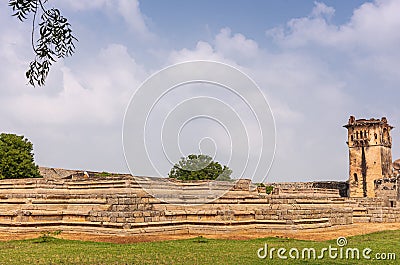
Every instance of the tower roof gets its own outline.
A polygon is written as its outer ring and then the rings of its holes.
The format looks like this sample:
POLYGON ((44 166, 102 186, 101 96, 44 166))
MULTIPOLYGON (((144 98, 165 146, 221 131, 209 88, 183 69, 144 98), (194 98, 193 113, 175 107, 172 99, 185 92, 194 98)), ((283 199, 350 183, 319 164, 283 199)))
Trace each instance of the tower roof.
POLYGON ((385 125, 389 127, 390 129, 394 128, 394 127, 388 124, 386 117, 382 117, 381 119, 373 119, 375 118, 367 119, 358 119, 356 120, 354 116, 350 116, 348 123, 342 127, 344 127, 347 128, 355 126, 359 126, 378 125, 385 125))

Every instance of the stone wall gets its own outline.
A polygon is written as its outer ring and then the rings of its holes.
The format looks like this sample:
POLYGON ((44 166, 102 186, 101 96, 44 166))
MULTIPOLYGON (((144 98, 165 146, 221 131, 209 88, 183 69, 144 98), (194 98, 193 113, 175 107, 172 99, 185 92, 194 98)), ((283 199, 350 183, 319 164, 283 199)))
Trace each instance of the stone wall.
POLYGON ((375 193, 377 197, 384 198, 385 200, 385 205, 388 206, 392 206, 396 204, 398 192, 397 189, 397 177, 393 177, 391 178, 386 178, 378 179, 374 181, 375 193))
MULTIPOLYGON (((207 204, 193 205, 190 200, 186 205, 169 204, 153 197, 144 191, 139 184, 144 179, 127 175, 81 178, 54 178, 11 180, 0 180, 0 230, 19 231, 61 230, 65 232, 91 232, 101 234, 146 235, 163 234, 209 234, 236 231, 260 232, 275 229, 309 229, 350 224, 357 222, 400 222, 400 208, 385 207, 383 201, 378 198, 368 199, 341 198, 339 191, 317 188, 311 193, 312 188, 308 187, 308 192, 283 192, 272 194, 259 193, 249 182, 243 181, 235 186, 223 196, 207 204)), ((198 193, 207 192, 206 187, 182 182, 180 188, 185 187, 195 189, 198 193)), ((169 190, 171 196, 180 197, 180 191, 169 190)), ((166 180, 160 180, 158 189, 165 189, 166 180)))
POLYGON ((61 169, 57 168, 39 167, 39 171, 42 176, 46 178, 66 178, 72 176, 72 175, 77 173, 79 171, 73 170, 61 169))
POLYGON ((348 182, 332 181, 316 181, 314 182, 290 182, 272 183, 268 183, 265 185, 273 186, 275 190, 275 193, 283 194, 284 193, 288 193, 292 194, 296 193, 301 194, 315 194, 315 196, 326 197, 338 197, 336 196, 344 197, 348 197, 348 182))

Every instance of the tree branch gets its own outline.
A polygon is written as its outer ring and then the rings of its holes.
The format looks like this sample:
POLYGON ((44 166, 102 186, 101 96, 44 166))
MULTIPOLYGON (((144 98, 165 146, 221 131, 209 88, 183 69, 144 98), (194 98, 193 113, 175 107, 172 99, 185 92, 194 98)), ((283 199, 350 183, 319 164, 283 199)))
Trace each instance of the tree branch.
POLYGON ((73 54, 75 49, 74 41, 78 41, 73 34, 67 19, 61 15, 61 13, 58 9, 54 8, 47 10, 44 5, 48 0, 9 0, 9 5, 14 12, 13 16, 16 16, 20 21, 24 21, 30 13, 33 13, 32 29, 31 36, 31 45, 36 57, 30 64, 26 76, 29 82, 32 86, 39 85, 39 86, 44 85, 49 71, 49 67, 56 61, 56 58, 64 58, 73 54), (40 7, 43 12, 40 18, 41 18, 41 22, 37 25, 36 17, 40 7), (35 27, 39 26, 39 37, 35 44, 35 27))

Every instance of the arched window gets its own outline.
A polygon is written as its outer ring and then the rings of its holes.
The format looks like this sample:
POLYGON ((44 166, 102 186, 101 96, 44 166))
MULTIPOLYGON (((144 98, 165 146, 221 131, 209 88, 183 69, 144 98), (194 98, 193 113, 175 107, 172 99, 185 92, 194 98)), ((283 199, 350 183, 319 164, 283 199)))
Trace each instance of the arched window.
POLYGON ((354 136, 352 134, 351 136, 351 141, 355 140, 354 139, 354 136))
POLYGON ((358 130, 356 133, 356 139, 358 139, 358 130))
POLYGON ((377 134, 375 132, 374 135, 375 140, 377 140, 377 134))
POLYGON ((354 173, 354 178, 355 182, 358 182, 358 178, 357 173, 354 173))

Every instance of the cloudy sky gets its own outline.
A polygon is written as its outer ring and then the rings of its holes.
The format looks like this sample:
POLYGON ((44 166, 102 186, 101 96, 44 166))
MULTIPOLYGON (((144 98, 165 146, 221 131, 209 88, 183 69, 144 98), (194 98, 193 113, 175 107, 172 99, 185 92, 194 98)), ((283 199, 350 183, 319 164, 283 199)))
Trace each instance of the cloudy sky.
MULTIPOLYGON (((123 150, 122 137, 124 115, 131 98, 145 80, 158 71, 173 64, 193 60, 210 60, 229 64, 247 74, 259 87, 270 105, 276 125, 276 154, 266 181, 346 180, 348 173, 348 159, 345 124, 351 114, 359 118, 380 118, 385 115, 393 126, 400 127, 399 97, 400 73, 400 1, 394 0, 363 1, 359 0, 339 1, 241 1, 184 1, 88 0, 82 1, 63 0, 48 2, 47 7, 57 6, 71 22, 73 30, 79 41, 74 56, 54 64, 45 87, 28 87, 24 74, 33 55, 30 43, 31 22, 20 23, 5 2, 0 10, 0 81, 0 131, 25 135, 33 142, 36 161, 39 165, 64 168, 119 172, 128 172, 123 150)), ((183 154, 195 153, 199 139, 204 139, 202 147, 224 163, 229 163, 230 142, 225 139, 230 134, 212 119, 195 119, 183 127, 180 142, 183 154)), ((160 113, 166 113, 188 98, 208 96, 220 99, 243 114, 242 121, 250 132, 257 136, 257 128, 245 110, 241 111, 240 102, 222 90, 190 85, 167 95, 158 107, 160 113)), ((166 175, 169 165, 163 152, 157 152, 156 140, 160 140, 160 123, 168 118, 156 115, 147 126, 149 149, 153 142, 154 150, 149 152, 152 160, 164 166, 160 173, 166 175)), ((394 159, 400 157, 400 137, 399 128, 392 130, 394 159)), ((134 161, 133 175, 154 175, 146 167, 141 168, 142 161, 134 161)), ((249 165, 256 165, 256 156, 251 151, 249 165)), ((233 152, 244 152, 244 146, 232 146, 233 152)), ((265 151, 270 152, 274 147, 272 143, 265 151)), ((228 164, 235 172, 237 165, 228 164)), ((255 181, 265 177, 256 175, 255 181)), ((226 120, 221 123, 230 123, 227 115, 226 120)), ((270 161, 259 162, 269 165, 270 161)))

